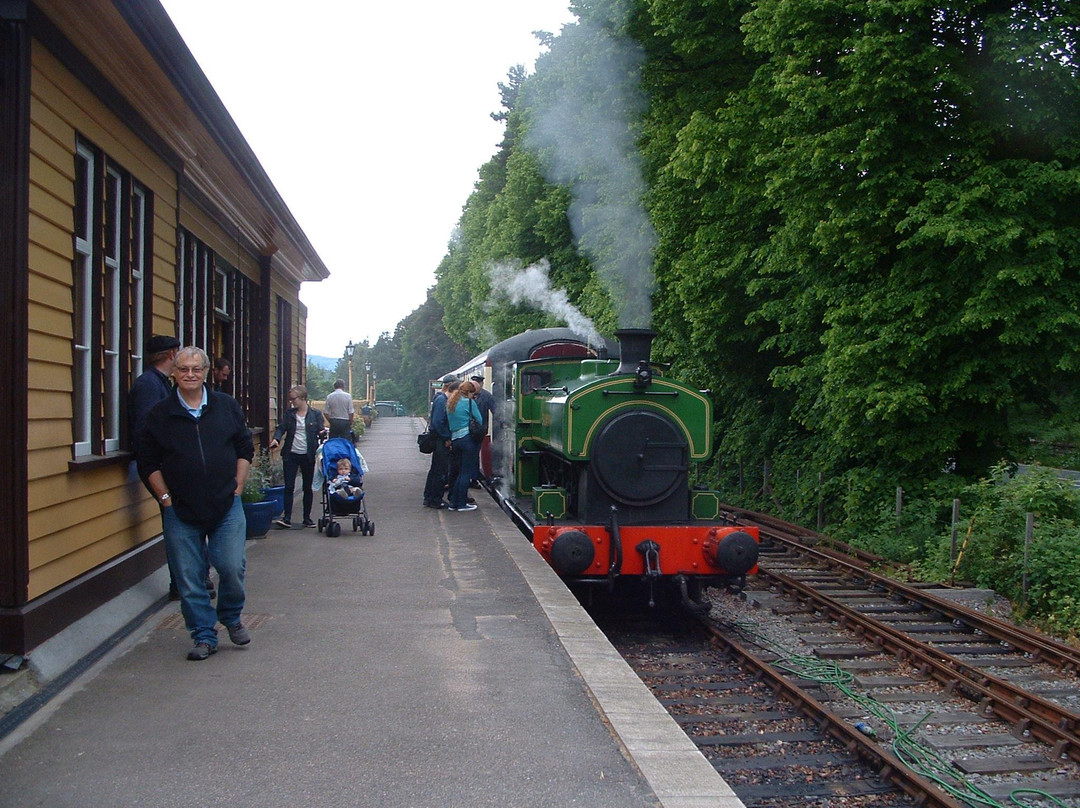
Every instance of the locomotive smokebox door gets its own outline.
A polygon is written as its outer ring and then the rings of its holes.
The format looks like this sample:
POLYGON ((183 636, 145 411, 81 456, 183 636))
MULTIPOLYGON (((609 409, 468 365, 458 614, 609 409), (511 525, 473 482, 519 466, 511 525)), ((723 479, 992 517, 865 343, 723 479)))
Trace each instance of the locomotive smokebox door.
POLYGON ((652 519, 686 519, 688 515, 688 447, 684 435, 671 420, 649 410, 628 410, 613 417, 602 426, 593 444, 590 474, 595 484, 587 487, 586 519, 604 521, 612 504, 619 509, 621 519, 629 523, 637 521, 635 510, 640 509, 652 519))
POLYGON ((636 410, 617 415, 606 423, 597 437, 592 453, 594 457, 593 465, 597 479, 605 491, 616 501, 630 505, 651 505, 663 500, 685 483, 688 465, 686 440, 670 420, 650 411, 636 410))

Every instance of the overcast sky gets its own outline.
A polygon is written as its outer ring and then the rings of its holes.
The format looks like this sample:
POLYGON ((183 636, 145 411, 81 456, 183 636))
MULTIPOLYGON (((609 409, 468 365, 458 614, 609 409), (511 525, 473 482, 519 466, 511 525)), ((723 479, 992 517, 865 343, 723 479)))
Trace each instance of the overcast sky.
POLYGON ((326 282, 302 284, 301 299, 309 309, 307 351, 314 355, 340 357, 347 341, 375 340, 422 304, 480 168, 495 152, 504 128, 488 116, 501 108, 498 84, 516 63, 531 71, 541 48, 531 31, 557 32, 574 19, 565 0, 423 0, 409 3, 345 0, 162 0, 165 8, 293 214, 332 274, 326 282))

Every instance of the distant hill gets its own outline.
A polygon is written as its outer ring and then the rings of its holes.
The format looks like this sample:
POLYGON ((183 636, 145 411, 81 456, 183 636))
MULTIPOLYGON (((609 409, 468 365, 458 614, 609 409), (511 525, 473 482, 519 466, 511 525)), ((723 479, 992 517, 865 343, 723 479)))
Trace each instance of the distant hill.
POLYGON ((335 370, 340 359, 341 358, 335 358, 311 355, 310 354, 307 358, 309 362, 321 368, 331 371, 335 370))

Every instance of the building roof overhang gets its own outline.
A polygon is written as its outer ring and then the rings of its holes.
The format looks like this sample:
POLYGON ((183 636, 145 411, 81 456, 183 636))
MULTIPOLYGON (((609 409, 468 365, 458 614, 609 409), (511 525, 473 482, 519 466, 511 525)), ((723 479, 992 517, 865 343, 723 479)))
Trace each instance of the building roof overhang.
POLYGON ((43 15, 120 96, 103 100, 114 105, 123 105, 128 118, 133 113, 145 123, 155 147, 182 175, 181 187, 195 189, 195 195, 214 207, 260 255, 274 256, 274 268, 296 283, 325 280, 330 274, 158 0, 33 0, 31 9, 43 15))

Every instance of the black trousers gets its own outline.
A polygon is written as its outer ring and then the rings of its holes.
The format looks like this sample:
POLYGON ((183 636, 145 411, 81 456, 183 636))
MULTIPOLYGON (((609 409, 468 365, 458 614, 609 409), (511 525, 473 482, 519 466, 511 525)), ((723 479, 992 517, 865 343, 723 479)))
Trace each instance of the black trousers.
POLYGON ((312 486, 314 471, 314 458, 304 454, 303 455, 290 452, 283 456, 283 467, 285 487, 284 496, 284 512, 283 519, 290 522, 293 507, 294 491, 297 470, 301 472, 303 491, 303 519, 310 519, 313 500, 312 486))
POLYGON ((351 428, 351 421, 348 419, 329 418, 329 438, 339 437, 350 438, 351 428))
POLYGON ((438 439, 434 450, 431 456, 431 464, 427 477, 424 492, 424 505, 436 505, 443 501, 443 494, 447 481, 451 455, 451 451, 442 439, 438 439))

